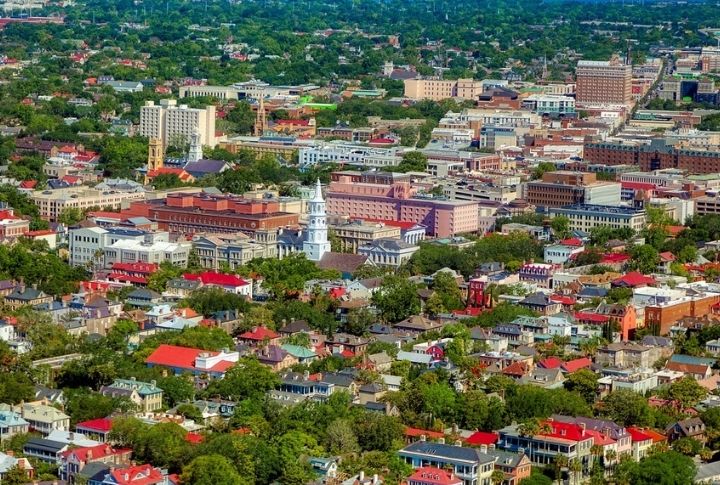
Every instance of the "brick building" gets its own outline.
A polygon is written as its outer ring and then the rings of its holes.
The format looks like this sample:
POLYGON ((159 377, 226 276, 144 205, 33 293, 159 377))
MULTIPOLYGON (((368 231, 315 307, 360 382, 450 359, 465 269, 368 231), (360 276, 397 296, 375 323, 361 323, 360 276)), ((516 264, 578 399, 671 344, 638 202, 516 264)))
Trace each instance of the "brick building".
POLYGON ((615 143, 589 143, 584 145, 584 159, 591 163, 607 165, 638 165, 641 171, 645 172, 662 169, 675 168, 685 170, 692 173, 716 173, 720 167, 720 151, 714 151, 694 149, 675 148, 662 139, 654 139, 650 144, 634 145, 615 143))
POLYGON ((686 317, 701 317, 712 313, 714 305, 720 302, 720 294, 714 293, 703 293, 695 295, 689 295, 677 300, 670 301, 656 305, 645 307, 645 326, 654 330, 654 334, 665 335, 669 333, 672 326, 680 320, 686 317))
POLYGON ((128 211, 136 216, 143 216, 157 223, 160 229, 191 234, 202 232, 223 233, 243 232, 248 233, 258 233, 298 224, 299 215, 280 211, 278 200, 250 199, 229 195, 219 195, 179 193, 169 195, 166 199, 133 203, 128 211))
POLYGON ((626 104, 632 100, 632 66, 624 63, 616 56, 609 61, 579 61, 577 67, 576 98, 578 103, 597 104, 626 104))
POLYGON ((560 207, 577 204, 619 205, 620 201, 620 183, 598 181, 595 173, 566 171, 545 172, 540 180, 531 181, 526 184, 524 198, 527 202, 536 206, 549 207, 560 207))

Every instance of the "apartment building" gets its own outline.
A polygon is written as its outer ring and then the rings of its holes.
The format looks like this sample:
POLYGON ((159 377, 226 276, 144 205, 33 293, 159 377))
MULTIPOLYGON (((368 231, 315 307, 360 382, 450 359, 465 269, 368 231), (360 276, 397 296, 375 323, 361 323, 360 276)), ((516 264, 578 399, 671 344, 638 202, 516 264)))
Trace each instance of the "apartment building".
POLYGON ((332 215, 366 219, 407 221, 425 226, 428 233, 440 237, 449 237, 463 233, 478 231, 478 203, 470 201, 451 201, 427 197, 418 197, 418 189, 411 184, 411 175, 395 173, 340 171, 332 173, 330 184, 327 191, 327 214, 332 215))
POLYGON ((51 222, 57 222, 59 216, 67 209, 77 209, 81 211, 99 207, 108 210, 119 210, 133 201, 145 199, 145 193, 136 191, 124 192, 113 190, 101 190, 84 187, 71 187, 62 189, 33 192, 29 198, 38 208, 40 217, 51 222))
POLYGON ((453 98, 459 98, 469 100, 476 100, 484 91, 484 84, 482 80, 464 79, 451 80, 433 79, 408 79, 404 81, 404 96, 413 99, 428 99, 436 101, 453 98))
POLYGON ((193 135, 198 134, 200 138, 200 145, 215 147, 217 143, 215 128, 215 106, 208 106, 204 109, 190 108, 186 105, 177 105, 176 100, 165 99, 156 105, 154 101, 147 101, 140 111, 140 124, 139 131, 140 135, 161 140, 165 146, 173 142, 178 138, 188 142, 193 135))
POLYGON ((646 221, 646 214, 644 210, 627 207, 581 204, 568 206, 551 208, 549 212, 551 218, 561 215, 569 218, 570 222, 570 230, 577 230, 589 232, 595 227, 602 226, 610 227, 616 229, 625 228, 629 228, 635 231, 640 231, 645 227, 646 221))
POLYGON ((598 181, 596 174, 587 172, 555 171, 544 173, 541 180, 527 182, 524 187, 524 198, 528 203, 541 207, 561 207, 576 204, 587 204, 612 206, 621 204, 621 184, 613 182, 598 181))
POLYGON ((576 99, 578 103, 589 104, 611 104, 622 105, 632 102, 632 65, 623 63, 616 55, 609 61, 592 61, 582 60, 578 62, 576 73, 576 99))
POLYGON ((636 368, 647 369, 652 367, 654 363, 663 356, 663 349, 655 346, 648 346, 632 342, 615 342, 599 348, 596 357, 596 363, 601 365, 622 368, 636 368))
POLYGON ((649 143, 632 144, 626 143, 588 143, 584 145, 584 159, 591 163, 610 165, 634 165, 639 166, 641 171, 648 172, 665 169, 678 169, 696 174, 717 173, 720 166, 720 151, 694 148, 676 148, 663 139, 654 139, 649 143))
POLYGON ((556 116, 561 115, 566 116, 575 115, 575 98, 567 96, 537 95, 535 94, 527 97, 523 101, 523 107, 539 114, 546 116, 556 116))
POLYGON ((156 241, 170 241, 168 232, 155 233, 134 229, 115 227, 104 228, 94 226, 90 227, 82 227, 68 230, 69 262, 71 266, 85 266, 92 264, 104 267, 104 249, 120 241, 133 241, 139 244, 156 241))
POLYGON ((702 317, 713 313, 713 309, 720 301, 720 294, 711 292, 700 292, 694 291, 681 298, 662 302, 652 305, 645 306, 645 326, 655 329, 661 335, 669 334, 672 326, 681 319, 688 317, 702 317))

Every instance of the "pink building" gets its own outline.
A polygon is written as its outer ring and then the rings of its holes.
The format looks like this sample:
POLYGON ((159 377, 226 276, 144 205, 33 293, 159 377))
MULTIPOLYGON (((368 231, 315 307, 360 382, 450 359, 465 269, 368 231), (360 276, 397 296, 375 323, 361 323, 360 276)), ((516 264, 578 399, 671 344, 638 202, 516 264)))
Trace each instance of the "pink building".
POLYGON ((343 215, 357 218, 391 220, 411 222, 425 226, 429 234, 439 237, 449 237, 463 233, 476 232, 479 227, 479 208, 477 202, 440 200, 428 198, 416 198, 417 190, 411 183, 411 175, 397 173, 341 171, 332 173, 331 182, 326 193, 327 211, 328 215, 343 215))

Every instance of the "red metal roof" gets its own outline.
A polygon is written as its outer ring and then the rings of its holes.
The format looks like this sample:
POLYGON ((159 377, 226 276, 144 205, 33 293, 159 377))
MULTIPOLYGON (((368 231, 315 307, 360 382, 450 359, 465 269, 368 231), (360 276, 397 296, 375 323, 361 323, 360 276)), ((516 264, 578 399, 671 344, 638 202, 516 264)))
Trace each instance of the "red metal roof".
POLYGON ((566 372, 571 373, 581 369, 589 367, 592 363, 591 359, 587 357, 575 359, 567 362, 561 366, 566 372))
POLYGON ((450 471, 434 467, 429 466, 416 469, 412 475, 407 479, 407 483, 420 483, 424 485, 461 485, 464 481, 450 471))
POLYGON ((585 321, 593 323, 605 323, 609 321, 609 317, 605 315, 598 314, 593 312, 575 312, 575 319, 578 321, 585 321))
POLYGON ((247 285, 250 283, 235 275, 221 273, 210 271, 197 274, 193 274, 187 273, 182 276, 185 280, 200 281, 205 285, 213 285, 227 287, 238 287, 247 285))
POLYGON ((651 276, 647 276, 639 272, 633 271, 635 272, 630 272, 617 279, 612 282, 613 285, 623 285, 632 287, 652 285, 656 283, 655 279, 651 276))
POLYGON ((465 439, 465 443, 472 445, 489 445, 497 443, 499 436, 497 433, 491 432, 477 431, 465 439))
POLYGON ((19 187, 25 189, 30 189, 35 188, 37 184, 37 180, 25 180, 20 183, 19 187))
POLYGON ((428 438, 435 439, 444 438, 445 434, 443 432, 439 432, 430 430, 419 429, 421 428, 406 427, 404 433, 406 437, 416 437, 418 438, 424 435, 428 438))
POLYGON ((603 255, 601 259, 600 264, 606 264, 623 263, 629 260, 630 256, 626 254, 620 253, 611 253, 603 255))
MULTIPOLYGON (((144 361, 148 364, 159 365, 167 367, 193 370, 197 370, 195 363, 198 356, 202 353, 206 353, 212 356, 217 356, 220 352, 211 351, 207 351, 199 349, 162 344, 144 361)), ((210 369, 202 369, 217 372, 224 372, 235 363, 227 361, 221 361, 210 369)))
POLYGON ((559 295, 555 294, 550 296, 550 300, 554 302, 563 304, 564 305, 574 305, 576 302, 576 298, 572 296, 564 295, 559 295))
POLYGON ((410 221, 384 220, 386 219, 373 219, 363 218, 362 220, 366 222, 377 223, 382 223, 388 226, 397 227, 404 229, 410 229, 418 224, 410 221))
POLYGON ((583 427, 574 423, 566 423, 552 420, 548 420, 543 424, 548 424, 552 429, 552 431, 548 433, 539 433, 540 435, 555 438, 557 438, 575 441, 581 441, 592 438, 583 427))
POLYGON ((561 359, 555 356, 546 358, 538 363, 538 367, 548 369, 552 369, 559 368, 565 363, 561 359))
POLYGON ((582 241, 578 238, 568 238, 570 239, 565 239, 561 241, 560 240, 560 244, 568 246, 575 246, 579 247, 583 245, 582 241))
POLYGON ((617 442, 604 434, 594 430, 587 430, 586 433, 593 437, 593 445, 604 446, 611 445, 617 442))
POLYGON ((100 433, 108 433, 111 429, 112 423, 111 419, 107 418, 97 418, 99 419, 90 420, 82 422, 76 424, 76 431, 80 428, 84 430, 89 430, 100 433))
POLYGON ((155 263, 145 263, 141 262, 129 263, 123 263, 117 262, 113 264, 111 269, 114 271, 124 271, 141 273, 150 274, 154 273, 158 270, 159 266, 155 263))
POLYGON ((657 188, 656 184, 639 182, 635 182, 621 181, 621 187, 626 189, 641 190, 654 190, 657 188))
POLYGON ((132 466, 125 468, 117 468, 110 472, 114 480, 117 485, 152 485, 165 483, 165 479, 160 470, 148 464, 144 464, 144 465, 132 466))
POLYGON ((144 277, 125 274, 126 273, 111 272, 113 273, 108 274, 108 279, 120 282, 124 282, 140 284, 147 284, 148 280, 144 277))
POLYGON ((261 341, 267 338, 267 339, 272 340, 278 338, 279 334, 271 330, 264 326, 259 326, 243 333, 238 338, 250 340, 261 341))
POLYGON ((87 447, 72 448, 60 453, 61 457, 66 458, 71 455, 74 454, 80 462, 85 462, 89 459, 93 459, 93 460, 117 454, 127 453, 130 450, 115 450, 108 444, 103 443, 98 445, 87 447))

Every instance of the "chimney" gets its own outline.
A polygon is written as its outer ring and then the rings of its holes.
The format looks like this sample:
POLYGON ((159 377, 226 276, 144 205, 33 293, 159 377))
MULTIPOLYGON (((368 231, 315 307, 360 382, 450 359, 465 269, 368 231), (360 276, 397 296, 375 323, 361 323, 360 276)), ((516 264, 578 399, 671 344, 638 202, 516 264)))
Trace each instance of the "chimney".
POLYGON ((93 453, 91 449, 90 448, 87 452, 87 457, 90 461, 93 457, 93 453))
POLYGON ((373 484, 377 484, 380 483, 378 474, 374 474, 373 477, 373 484))
POLYGON ((490 444, 488 447, 488 448, 490 451, 494 451, 496 447, 496 445, 494 444, 490 444))
POLYGON ((480 450, 482 453, 486 454, 488 450, 487 445, 481 445, 480 450))
POLYGON ((426 440, 426 435, 422 434, 421 436, 420 434, 420 441, 425 442, 426 440))
POLYGON ((462 442, 460 440, 456 440, 454 443, 454 446, 460 447, 462 446, 462 442))
POLYGON ((6 453, 5 454, 11 457, 14 457, 14 451, 12 450, 8 450, 4 452, 6 453))
POLYGON ((69 441, 74 441, 74 432, 70 431, 72 432, 69 432, 68 437, 69 441))
POLYGON ((304 380, 309 380, 310 375, 309 371, 305 370, 307 371, 304 371, 303 376, 304 380))
POLYGON ((444 438, 439 438, 438 441, 439 444, 445 444, 445 438, 443 437, 444 438))
POLYGON ((359 473, 359 482, 362 482, 364 479, 364 471, 361 470, 359 473))

